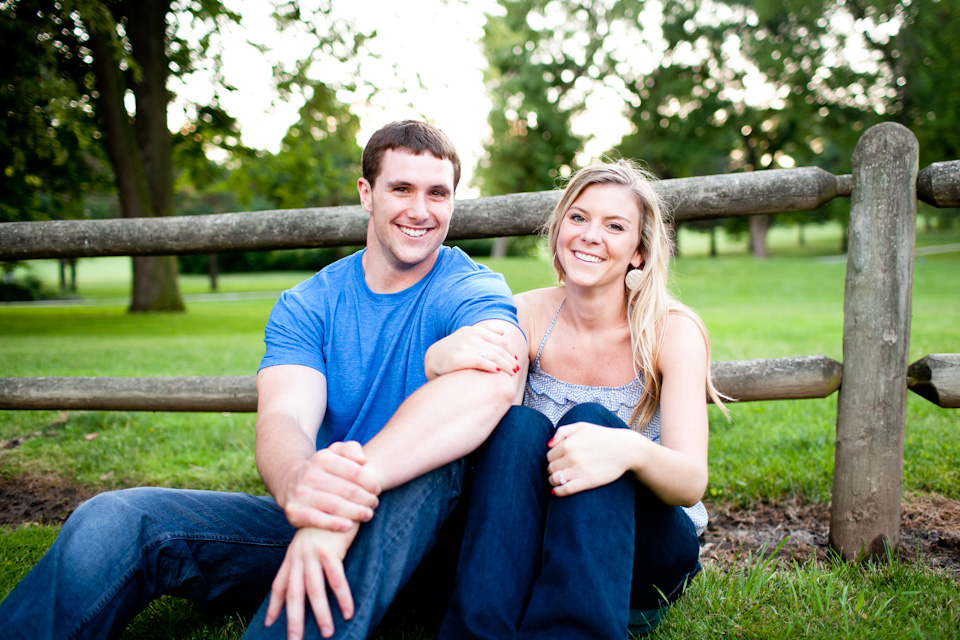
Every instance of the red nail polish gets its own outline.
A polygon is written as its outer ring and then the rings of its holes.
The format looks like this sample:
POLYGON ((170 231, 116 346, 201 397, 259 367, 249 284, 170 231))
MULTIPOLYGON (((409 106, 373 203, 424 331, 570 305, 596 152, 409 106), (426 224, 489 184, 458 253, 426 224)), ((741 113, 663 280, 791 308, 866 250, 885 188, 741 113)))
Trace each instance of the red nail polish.
POLYGON ((515 356, 515 360, 518 360, 518 356, 516 354, 515 356))
POLYGON ((555 438, 551 438, 548 442, 548 446, 553 446, 555 438))
POLYGON ((552 488, 554 489, 551 489, 551 492, 555 497, 556 493, 556 488, 552 488))
POLYGON ((499 367, 497 367, 496 370, 498 372, 500 372, 501 371, 499 367))

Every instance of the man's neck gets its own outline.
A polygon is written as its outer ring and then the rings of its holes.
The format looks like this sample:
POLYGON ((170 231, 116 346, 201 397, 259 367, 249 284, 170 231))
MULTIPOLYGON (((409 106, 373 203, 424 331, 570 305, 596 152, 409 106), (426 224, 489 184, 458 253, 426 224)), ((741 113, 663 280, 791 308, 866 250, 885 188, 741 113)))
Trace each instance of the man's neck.
POLYGON ((440 251, 439 247, 430 257, 412 266, 400 265, 395 264, 368 248, 362 255, 362 265, 365 282, 373 293, 382 294, 396 293, 413 286, 429 274, 438 259, 440 251))

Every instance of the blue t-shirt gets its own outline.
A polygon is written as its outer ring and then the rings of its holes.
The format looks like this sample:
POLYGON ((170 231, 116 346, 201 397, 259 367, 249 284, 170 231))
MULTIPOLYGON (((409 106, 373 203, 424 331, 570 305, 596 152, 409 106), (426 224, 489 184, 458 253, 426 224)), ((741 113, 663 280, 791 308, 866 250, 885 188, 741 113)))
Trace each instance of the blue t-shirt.
POLYGON ((310 367, 325 375, 327 387, 327 406, 318 438, 318 447, 334 441, 356 440, 364 444, 384 426, 404 400, 426 382, 423 362, 426 351, 433 343, 460 328, 486 320, 499 319, 519 326, 510 290, 501 275, 475 263, 460 250, 443 246, 432 270, 416 284, 398 293, 378 294, 371 291, 364 278, 361 251, 330 265, 282 295, 271 312, 265 331, 266 351, 259 368, 291 363, 310 367))

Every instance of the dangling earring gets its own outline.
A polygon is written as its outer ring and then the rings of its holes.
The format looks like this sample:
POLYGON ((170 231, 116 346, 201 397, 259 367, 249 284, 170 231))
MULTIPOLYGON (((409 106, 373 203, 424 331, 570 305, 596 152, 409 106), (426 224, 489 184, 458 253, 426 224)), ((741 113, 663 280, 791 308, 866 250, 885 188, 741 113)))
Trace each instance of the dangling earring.
POLYGON ((642 267, 633 267, 632 264, 625 276, 625 285, 629 290, 634 291, 639 288, 642 279, 643 269, 642 267))

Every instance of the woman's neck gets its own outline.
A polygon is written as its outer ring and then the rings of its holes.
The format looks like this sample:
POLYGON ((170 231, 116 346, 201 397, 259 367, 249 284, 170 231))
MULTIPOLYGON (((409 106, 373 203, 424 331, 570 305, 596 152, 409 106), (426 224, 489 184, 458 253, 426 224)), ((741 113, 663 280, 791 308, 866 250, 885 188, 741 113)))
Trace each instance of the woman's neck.
POLYGON ((575 329, 582 332, 594 332, 624 327, 627 323, 627 303, 622 287, 601 290, 597 288, 583 288, 569 285, 565 286, 565 302, 561 311, 561 315, 566 322, 575 329))

